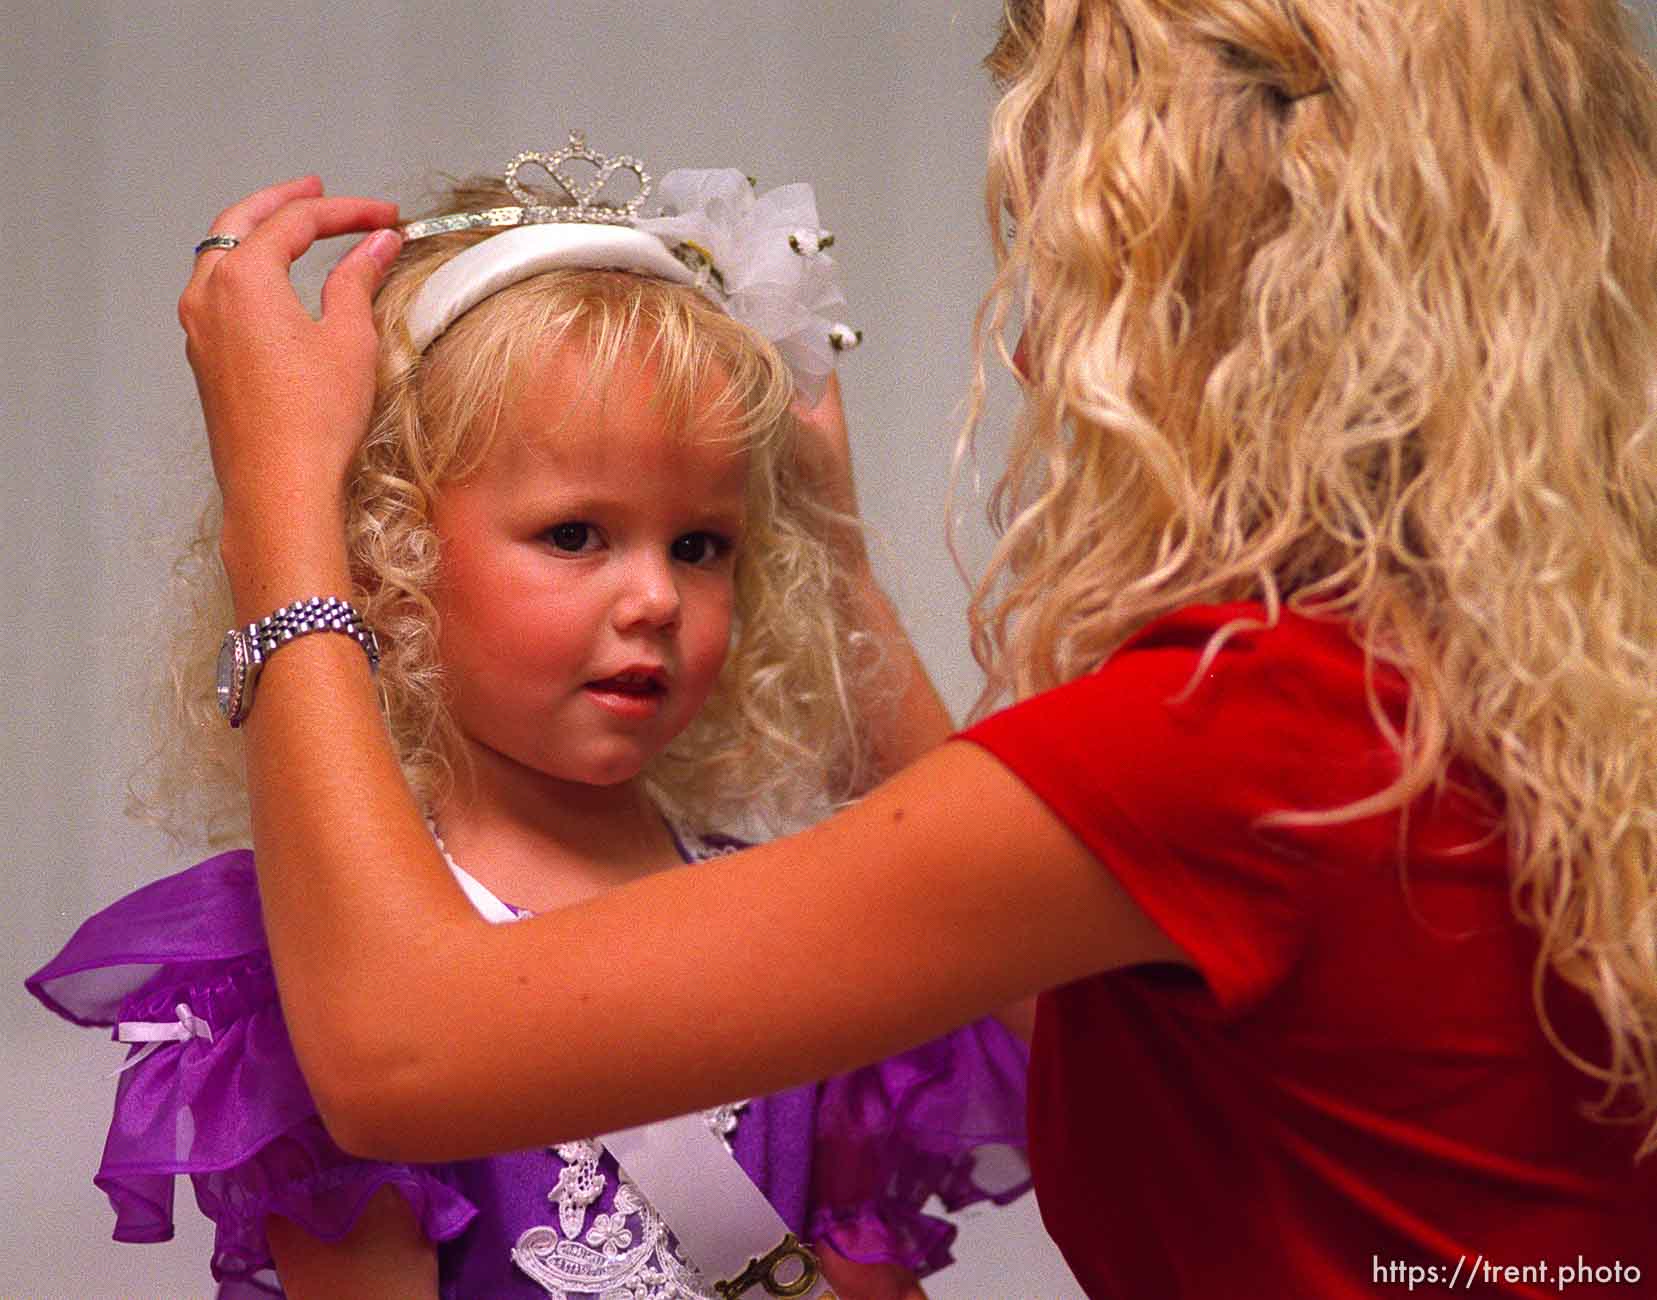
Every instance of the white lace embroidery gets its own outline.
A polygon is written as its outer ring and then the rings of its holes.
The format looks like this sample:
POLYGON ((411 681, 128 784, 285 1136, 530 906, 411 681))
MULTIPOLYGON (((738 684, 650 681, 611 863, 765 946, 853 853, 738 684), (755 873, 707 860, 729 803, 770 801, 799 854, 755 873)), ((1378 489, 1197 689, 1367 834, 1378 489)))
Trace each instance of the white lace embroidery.
MULTIPOLYGON (((547 1199, 558 1208, 558 1224, 535 1226, 523 1232, 510 1253, 517 1268, 555 1300, 717 1300, 707 1282, 680 1254, 665 1222, 618 1166, 619 1183, 609 1211, 589 1218, 593 1206, 602 1198, 608 1181, 599 1164, 605 1150, 597 1139, 585 1139, 552 1148, 564 1165, 547 1199)), ((525 919, 532 913, 504 904, 455 862, 429 813, 425 821, 443 858, 477 908, 491 920, 525 919)), ((723 1104, 703 1113, 708 1126, 730 1152, 739 1114, 747 1100, 723 1104)), ((672 831, 693 862, 737 852, 739 845, 683 835, 677 828, 672 831)))
MULTIPOLYGON (((681 1257, 662 1218, 622 1171, 610 1211, 592 1215, 592 1208, 604 1193, 608 1181, 599 1164, 605 1149, 598 1140, 588 1139, 559 1145, 552 1149, 565 1165, 547 1199, 558 1208, 558 1224, 533 1227, 523 1233, 511 1251, 515 1266, 555 1300, 596 1297, 600 1300, 715 1300, 712 1290, 696 1269, 681 1257)), ((709 1128, 729 1146, 745 1101, 726 1104, 703 1113, 709 1128)))

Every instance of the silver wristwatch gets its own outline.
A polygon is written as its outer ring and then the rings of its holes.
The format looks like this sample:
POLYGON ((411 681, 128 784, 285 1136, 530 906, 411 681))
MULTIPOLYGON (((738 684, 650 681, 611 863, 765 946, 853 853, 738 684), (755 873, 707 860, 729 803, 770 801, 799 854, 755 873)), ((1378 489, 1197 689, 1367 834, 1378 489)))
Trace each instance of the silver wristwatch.
POLYGON ((251 709, 257 679, 265 661, 282 646, 300 636, 316 632, 338 632, 357 640, 367 655, 372 672, 378 672, 380 649, 377 637, 354 606, 337 596, 315 596, 284 606, 255 623, 228 631, 222 641, 217 663, 216 686, 218 708, 232 727, 240 727, 251 709))

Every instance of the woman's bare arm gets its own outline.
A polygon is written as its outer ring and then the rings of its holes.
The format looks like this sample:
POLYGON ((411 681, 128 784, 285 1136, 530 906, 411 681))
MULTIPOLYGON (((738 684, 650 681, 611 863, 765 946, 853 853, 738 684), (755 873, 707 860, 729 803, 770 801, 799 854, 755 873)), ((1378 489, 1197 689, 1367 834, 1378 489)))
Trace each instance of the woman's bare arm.
MULTIPOLYGON (((951 717, 894 606, 875 578, 857 498, 850 445, 837 374, 831 374, 824 396, 814 408, 795 410, 804 435, 803 447, 812 483, 826 506, 842 518, 832 537, 854 625, 869 631, 880 647, 886 669, 865 686, 869 697, 858 701, 860 713, 869 732, 872 766, 879 776, 895 773, 949 738, 955 728, 951 717)), ((1027 1045, 1031 1041, 1036 1000, 1027 996, 996 1010, 996 1017, 1027 1045)))
POLYGON ((389 751, 360 649, 343 637, 299 639, 271 660, 249 728, 249 776, 262 894, 284 1007, 304 1069, 330 1128, 346 1148, 382 1158, 444 1160, 602 1131, 828 1075, 920 1042, 1022 995, 1112 966, 1180 956, 1066 828, 997 760, 965 741, 945 744, 850 809, 799 836, 648 878, 584 904, 508 927, 491 927, 473 913, 443 866, 389 751))

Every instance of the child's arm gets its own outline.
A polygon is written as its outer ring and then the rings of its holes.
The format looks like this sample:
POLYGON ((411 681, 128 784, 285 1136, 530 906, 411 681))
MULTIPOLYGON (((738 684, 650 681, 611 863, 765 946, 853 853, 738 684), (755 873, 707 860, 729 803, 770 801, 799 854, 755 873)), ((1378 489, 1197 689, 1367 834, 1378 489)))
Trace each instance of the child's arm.
POLYGON ((831 539, 845 583, 853 625, 867 630, 880 644, 900 689, 895 701, 884 697, 859 702, 861 714, 870 723, 875 771, 889 776, 948 738, 955 726, 894 608, 874 576, 858 506, 849 439, 837 374, 831 374, 823 397, 813 408, 796 407, 795 416, 802 430, 802 457, 807 477, 822 503, 842 519, 831 539))
POLYGON ((338 1241, 324 1241, 279 1215, 270 1215, 265 1229, 279 1278, 288 1300, 337 1300, 340 1296, 361 1300, 436 1300, 438 1293, 437 1251, 422 1234, 409 1203, 392 1187, 382 1187, 370 1200, 348 1234, 338 1241))
POLYGON ((818 1246, 816 1250, 824 1276, 841 1300, 927 1300, 927 1296, 915 1275, 907 1269, 895 1264, 865 1264, 850 1260, 825 1247, 818 1246))

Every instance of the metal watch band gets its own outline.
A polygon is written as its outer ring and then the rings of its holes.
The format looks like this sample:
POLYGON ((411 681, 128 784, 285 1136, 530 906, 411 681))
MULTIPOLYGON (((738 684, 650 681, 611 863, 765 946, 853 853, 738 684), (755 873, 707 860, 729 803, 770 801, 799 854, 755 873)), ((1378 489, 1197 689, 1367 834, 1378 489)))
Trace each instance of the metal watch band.
POLYGON ((233 729, 243 724, 250 710, 263 664, 276 650, 300 636, 325 631, 348 635, 364 649, 372 673, 378 670, 381 655, 378 638, 352 604, 336 596, 313 596, 280 608, 256 622, 228 631, 221 646, 217 670, 216 691, 220 710, 233 729))
POLYGON ((276 649, 298 637, 314 632, 329 631, 342 633, 357 641, 367 655, 372 671, 378 671, 380 650, 376 635, 367 625, 359 611, 348 602, 336 596, 312 596, 276 610, 248 628, 249 635, 256 645, 261 659, 268 659, 276 649))

